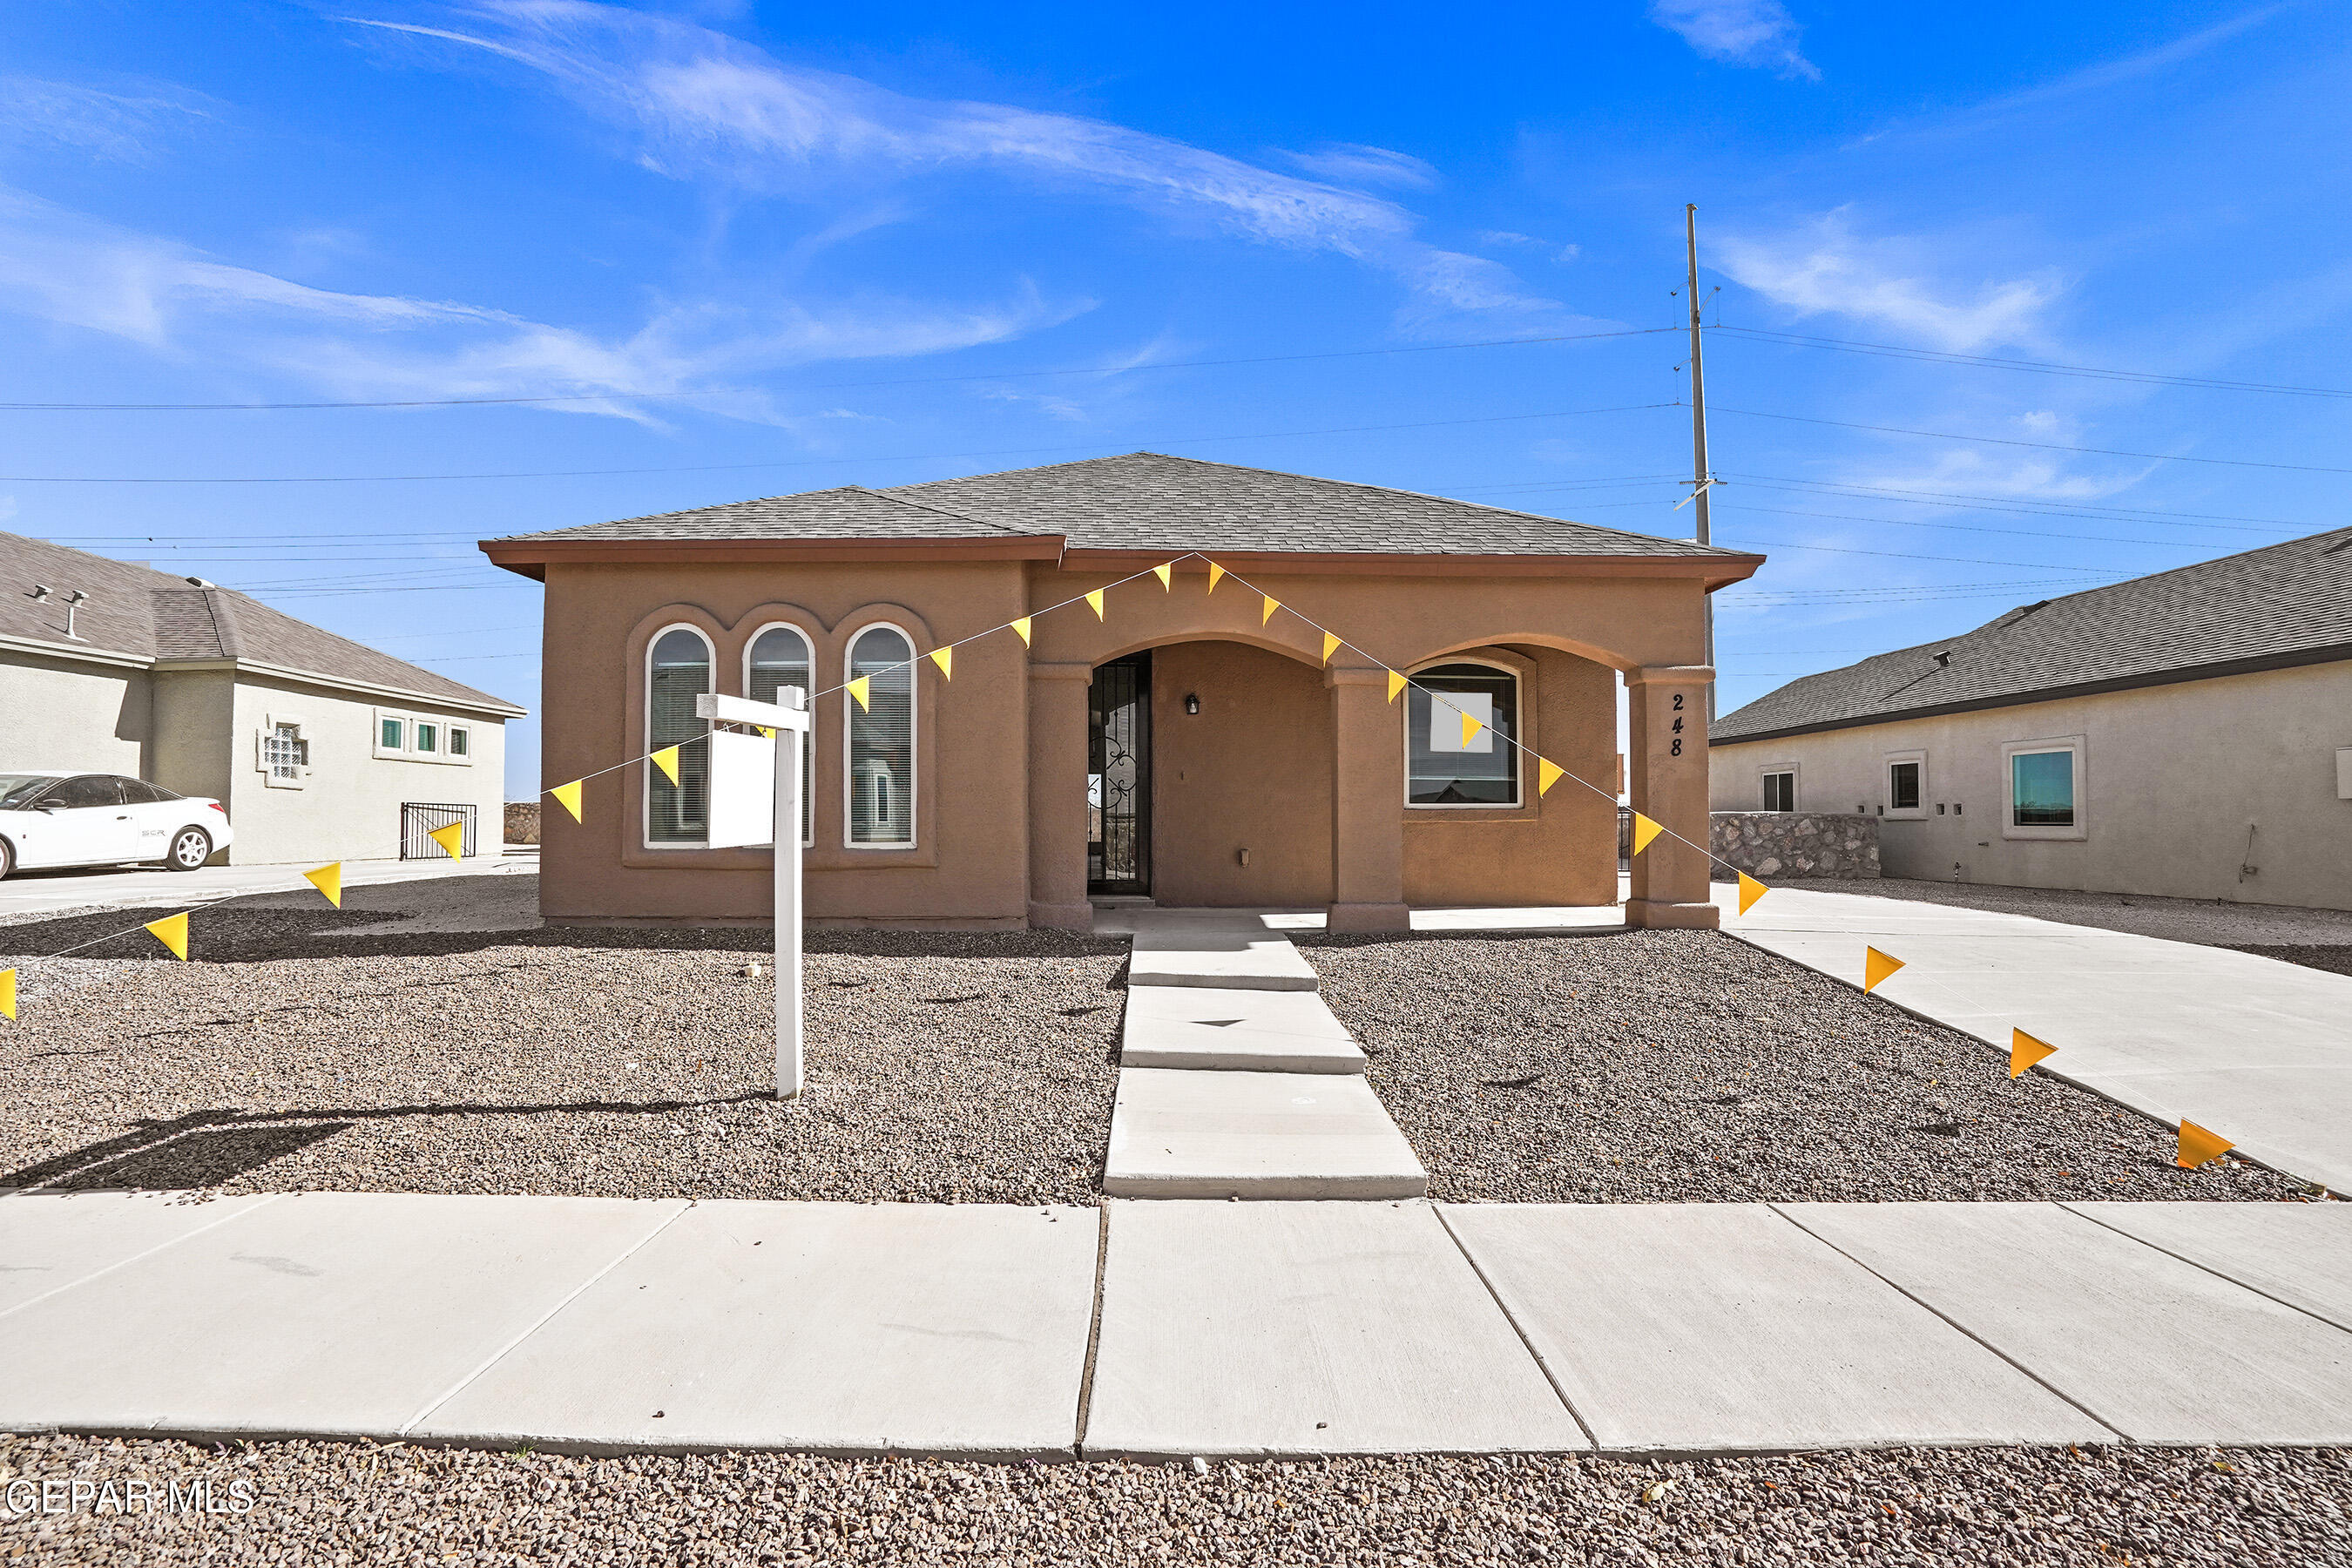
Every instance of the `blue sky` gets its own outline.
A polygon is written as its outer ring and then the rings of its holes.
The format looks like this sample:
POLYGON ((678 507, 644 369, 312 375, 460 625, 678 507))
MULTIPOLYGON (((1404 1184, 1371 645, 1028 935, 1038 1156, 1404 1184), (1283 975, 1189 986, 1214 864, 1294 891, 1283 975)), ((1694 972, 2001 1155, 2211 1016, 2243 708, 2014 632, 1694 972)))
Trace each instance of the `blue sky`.
MULTIPOLYGON (((2352 14, 2328 4, 1900 6, 1746 0, 1425 8, 903 5, 864 17, 766 5, 53 3, 12 13, 0 91, 0 400, 27 404, 278 403, 571 397, 572 401, 373 409, 0 411, 0 527, 202 574, 528 706, 538 700, 538 587, 480 563, 474 539, 843 483, 890 484, 1145 447, 1443 493, 1632 530, 1686 533, 1687 419, 1678 320, 1684 202, 1701 208, 1718 540, 1772 554, 1755 584, 1719 597, 1725 708, 1801 674, 1975 626, 2014 604, 2340 525, 2347 398, 2178 384, 2198 379, 2340 390, 2352 271, 2346 247, 2352 14), (1996 368, 1983 357, 2128 371, 2156 381, 1996 368)), ((535 729, 515 729, 509 794, 537 784, 535 729)))

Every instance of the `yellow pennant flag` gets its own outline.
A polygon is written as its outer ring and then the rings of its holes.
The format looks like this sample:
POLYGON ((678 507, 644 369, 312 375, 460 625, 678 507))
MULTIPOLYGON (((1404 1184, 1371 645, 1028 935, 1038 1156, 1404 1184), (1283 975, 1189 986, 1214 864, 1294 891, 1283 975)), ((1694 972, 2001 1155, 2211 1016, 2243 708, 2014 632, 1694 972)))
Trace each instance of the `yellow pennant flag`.
POLYGON ((145 925, 144 929, 161 942, 181 961, 186 961, 189 937, 189 913, 184 912, 145 925))
POLYGON ((756 726, 762 737, 772 741, 777 733, 774 729, 763 726, 756 726))
POLYGON ((2179 1123, 2176 1165, 2185 1169, 2194 1169, 2219 1157, 2235 1146, 2232 1142, 2208 1130, 2184 1120, 2179 1123))
POLYGON ((1281 606, 1278 601, 1268 595, 1263 595, 1263 605, 1261 622, 1262 626, 1270 621, 1272 614, 1281 606))
POLYGON ((574 781, 552 787, 547 792, 572 816, 577 823, 583 820, 582 801, 584 781, 574 781))
POLYGON ((1906 962, 1884 953, 1873 947, 1865 945, 1865 993, 1872 991, 1880 984, 1906 966, 1906 962))
POLYGON ((1738 872, 1738 912, 1743 915, 1769 890, 1768 886, 1744 872, 1738 872))
POLYGON ((1404 690, 1409 683, 1406 677, 1393 670, 1389 670, 1387 674, 1387 701, 1393 702, 1401 692, 1404 690))
POLYGON ((870 677, 859 677, 846 683, 845 689, 857 703, 861 710, 870 710, 870 677))
POLYGON ((1086 601, 1097 616, 1098 621, 1106 619, 1106 611, 1104 591, 1097 589, 1087 593, 1084 596, 1086 601))
POLYGON ((1564 769, 1547 759, 1538 757, 1538 798, 1542 798, 1565 773, 1564 769))
POLYGON ((1026 646, 1032 644, 1032 617, 1024 616, 1008 623, 1026 646))
POLYGON ((953 652, 951 647, 943 647, 931 651, 929 656, 940 670, 943 679, 951 679, 952 673, 953 652))
POLYGON ((1164 590, 1172 592, 1172 573, 1173 562, 1152 568, 1153 573, 1161 583, 1164 590))
POLYGON ((1333 654, 1341 645, 1342 640, 1335 635, 1326 632, 1323 637, 1321 661, 1327 666, 1333 654))
POLYGON ((2053 1053, 2057 1048, 2019 1029, 2012 1028, 2012 1048, 2010 1075, 2013 1079, 2021 1076, 2034 1065, 2053 1053))
POLYGON ((304 877, 335 907, 341 908, 341 864, 338 862, 303 873, 304 877))
POLYGON ((1663 830, 1662 825, 1637 812, 1632 814, 1631 837, 1633 853, 1640 855, 1663 830))
POLYGON ((672 745, 651 753, 649 760, 676 785, 680 780, 678 763, 679 746, 672 745))
POLYGON ((1465 711, 1461 716, 1461 741, 1465 752, 1481 729, 1485 727, 1480 720, 1465 711))
POLYGON ((461 820, 432 831, 427 835, 454 860, 461 858, 464 836, 464 825, 461 820))
POLYGON ((1213 594, 1215 587, 1226 574, 1224 568, 1211 561, 1208 569, 1208 593, 1213 594))
POLYGON ((17 972, 13 969, 0 970, 0 1014, 13 1022, 17 1019, 17 972))

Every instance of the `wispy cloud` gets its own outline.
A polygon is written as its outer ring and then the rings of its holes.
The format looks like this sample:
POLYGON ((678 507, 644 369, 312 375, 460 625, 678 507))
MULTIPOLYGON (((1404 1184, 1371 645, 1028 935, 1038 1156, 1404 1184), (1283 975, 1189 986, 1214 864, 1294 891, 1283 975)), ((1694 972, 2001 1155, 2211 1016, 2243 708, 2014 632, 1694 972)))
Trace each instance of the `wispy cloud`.
MULTIPOLYGON (((1085 301, 1051 306, 1030 289, 994 305, 948 309, 877 297, 817 306, 787 302, 753 309, 715 302, 666 304, 635 331, 611 338, 461 302, 329 291, 219 260, 175 241, 130 231, 0 187, 0 309, 135 343, 165 357, 271 374, 343 397, 485 396, 632 392, 698 394, 714 412, 782 423, 764 397, 704 390, 725 379, 814 363, 919 355, 1006 341, 1088 309, 1085 301)), ((591 402, 553 408, 652 418, 633 404, 591 402)))
POLYGON ((1423 160, 1400 152, 1356 143, 1328 143, 1311 152, 1286 152, 1280 155, 1295 166, 1327 181, 1340 184, 1385 186, 1412 189, 1432 189, 1440 183, 1436 170, 1423 160))
POLYGON ((1800 27, 1779 0, 1652 0, 1649 14, 1653 21, 1678 34, 1701 56, 1732 64, 1774 69, 1783 75, 1819 80, 1822 72, 1798 50, 1800 27))
POLYGON ((739 191, 809 198, 853 193, 872 200, 877 180, 912 180, 943 171, 982 170, 1050 189, 1085 190, 1171 217, 1205 220, 1252 242, 1341 254, 1390 272, 1420 292, 1410 320, 1458 310, 1561 311, 1515 282, 1461 287, 1462 261, 1416 237, 1417 216, 1391 199, 1352 186, 1426 184, 1434 174, 1418 160, 1382 149, 1343 144, 1286 156, 1322 179, 1306 178, 1107 121, 991 102, 919 100, 846 75, 794 65, 728 36, 685 21, 576 0, 488 0, 458 12, 454 26, 352 17, 365 26, 474 47, 539 71, 604 121, 633 134, 635 157, 675 179, 715 181, 739 191))
POLYGON ((19 146, 63 147, 81 155, 121 162, 139 162, 150 155, 157 142, 197 119, 211 118, 215 107, 211 100, 180 88, 143 84, 133 91, 111 92, 72 83, 14 75, 0 77, 0 142, 19 146))
POLYGON ((1945 351, 1967 353, 1995 345, 2036 346, 2042 340, 2041 320, 2061 290, 2053 273, 1957 283, 1937 274, 1949 269, 1936 260, 1936 247, 1919 237, 1856 236, 1843 208, 1778 237, 1733 236, 1717 242, 1717 262, 1734 280, 1801 316, 1833 314, 1877 323, 1945 351))

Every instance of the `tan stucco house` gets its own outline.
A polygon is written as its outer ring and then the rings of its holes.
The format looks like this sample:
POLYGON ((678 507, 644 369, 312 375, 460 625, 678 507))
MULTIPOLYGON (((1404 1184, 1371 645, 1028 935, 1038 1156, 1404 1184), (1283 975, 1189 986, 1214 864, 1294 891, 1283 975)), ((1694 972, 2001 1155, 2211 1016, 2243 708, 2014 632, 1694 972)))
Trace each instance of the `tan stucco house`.
MULTIPOLYGON (((1163 905, 1322 907, 1336 929, 1396 929, 1411 905, 1608 904, 1616 900, 1615 792, 1626 775, 1633 807, 1705 843, 1706 595, 1756 570, 1757 556, 1365 485, 1144 454, 875 490, 851 487, 485 542, 491 560, 545 583, 544 778, 560 783, 703 732, 693 699, 706 691, 768 700, 786 685, 819 693, 805 829, 806 910, 814 921, 982 927, 1084 926, 1093 896, 1148 897, 1163 905), (1390 700, 1386 668, 1408 672, 1605 793, 1563 782, 1539 795, 1536 765, 1488 734, 1465 747, 1419 692, 1390 700), (950 681, 921 656, 1024 616, 1035 616, 1032 644, 1006 630, 956 647, 950 681), (1259 589, 1356 644, 1324 663, 1320 634, 1287 612, 1265 618, 1259 589), (1148 575, 1111 590, 1103 619, 1068 600, 1173 560, 1170 590, 1148 575), (1631 769, 1615 752, 1618 678, 1631 691, 1631 769), (835 689, 855 674, 871 677, 871 705, 859 709, 835 689), (1211 593, 1206 557, 1234 574, 1211 593)), ((641 763, 589 785, 584 822, 546 814, 541 910, 558 922, 764 920, 770 906, 767 851, 705 847, 704 789, 691 744, 678 785, 641 763)), ((1658 926, 1713 924, 1705 858, 1664 839, 1635 862, 1630 920, 1658 926)))
POLYGON ((65 769, 142 779, 179 794, 220 800, 236 834, 219 858, 236 864, 385 858, 443 853, 424 834, 455 820, 468 824, 468 853, 496 856, 503 845, 504 722, 525 710, 280 613, 246 595, 204 581, 0 532, 0 769, 65 769))
POLYGON ((2341 530, 2016 608, 1977 629, 1791 682, 1715 722, 1713 799, 1717 810, 1864 813, 1879 818, 1881 868, 1890 877, 2352 909, 2352 530, 2341 530))

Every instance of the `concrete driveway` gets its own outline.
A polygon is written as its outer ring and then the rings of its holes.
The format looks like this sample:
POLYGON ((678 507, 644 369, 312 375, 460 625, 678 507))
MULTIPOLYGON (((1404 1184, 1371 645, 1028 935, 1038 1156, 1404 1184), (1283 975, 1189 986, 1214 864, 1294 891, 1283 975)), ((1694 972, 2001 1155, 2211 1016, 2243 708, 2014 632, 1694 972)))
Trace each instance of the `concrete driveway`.
MULTIPOLYGON (((192 905, 240 895, 309 890, 302 875, 312 864, 207 867, 182 874, 155 868, 24 870, 0 881, 0 919, 95 908, 146 908, 192 905)), ((345 888, 437 878, 494 874, 536 875, 539 860, 535 851, 525 855, 482 856, 458 860, 349 860, 342 863, 345 888)))

